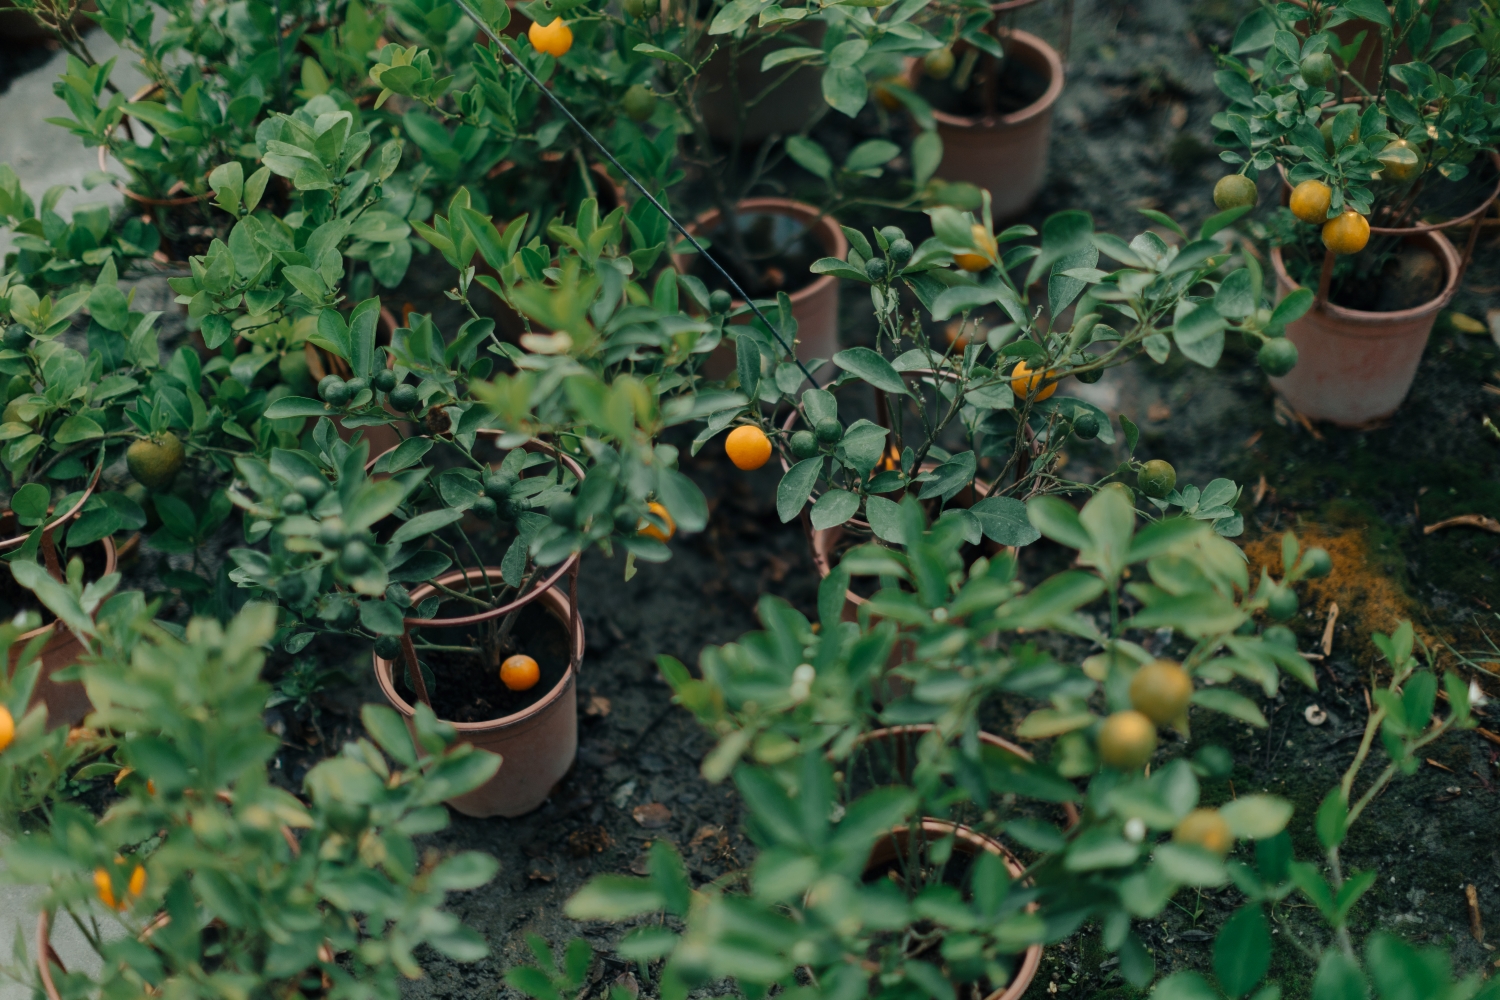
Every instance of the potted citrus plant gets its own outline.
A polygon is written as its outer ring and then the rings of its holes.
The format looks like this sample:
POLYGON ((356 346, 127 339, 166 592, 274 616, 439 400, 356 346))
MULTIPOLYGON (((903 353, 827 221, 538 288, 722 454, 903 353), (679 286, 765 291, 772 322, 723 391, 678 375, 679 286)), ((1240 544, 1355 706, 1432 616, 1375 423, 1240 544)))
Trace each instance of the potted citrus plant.
POLYGON ((1286 184, 1288 211, 1270 232, 1277 297, 1303 287, 1316 292, 1315 308, 1286 329, 1302 363, 1273 383, 1293 408, 1309 417, 1355 426, 1390 415, 1406 396, 1437 314, 1453 297, 1473 252, 1481 218, 1500 189, 1500 168, 1487 151, 1495 135, 1482 91, 1487 84, 1486 65, 1495 58, 1493 11, 1478 7, 1447 30, 1435 31, 1443 15, 1429 8, 1348 3, 1314 3, 1302 8, 1254 11, 1243 22, 1216 78, 1230 103, 1215 119, 1226 161, 1240 165, 1239 173, 1221 179, 1214 195, 1222 208, 1255 203, 1255 174, 1276 167, 1286 184), (1355 16, 1371 18, 1366 41, 1376 43, 1373 55, 1361 55, 1357 41, 1342 43, 1334 28, 1355 16), (1455 249, 1447 235, 1467 226, 1464 250, 1455 249))

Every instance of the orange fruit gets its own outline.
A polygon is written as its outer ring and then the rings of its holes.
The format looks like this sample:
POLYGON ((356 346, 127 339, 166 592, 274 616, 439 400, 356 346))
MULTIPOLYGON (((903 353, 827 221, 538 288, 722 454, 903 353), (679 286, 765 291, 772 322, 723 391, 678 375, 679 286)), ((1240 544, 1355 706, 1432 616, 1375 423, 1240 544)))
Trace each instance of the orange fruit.
POLYGON ((1335 254, 1348 255, 1360 252, 1368 244, 1370 233, 1370 225, 1365 217, 1350 209, 1324 224, 1322 230, 1322 240, 1325 246, 1335 254))
POLYGON ((1099 732, 1097 741, 1100 756, 1104 763, 1119 770, 1136 770, 1148 762, 1156 749, 1157 741, 1155 725, 1150 718, 1138 711, 1128 710, 1111 714, 1104 722, 1099 732))
POLYGON ((1326 221, 1332 194, 1331 187, 1320 181, 1311 178, 1300 183, 1294 188, 1289 200, 1289 208, 1298 219, 1309 224, 1321 224, 1326 221))
POLYGON ((733 430, 726 439, 725 449, 728 456, 738 469, 749 471, 757 469, 766 464, 772 454, 772 446, 768 438, 760 428, 752 425, 741 425, 733 430))
POLYGON ((895 84, 905 86, 907 82, 903 76, 893 76, 875 84, 873 88, 873 94, 881 106, 890 111, 900 110, 903 106, 902 101, 888 88, 888 84, 895 84))
POLYGON ((969 337, 965 334, 966 320, 959 319, 951 321, 946 325, 944 333, 946 339, 958 352, 966 349, 969 343, 969 337))
POLYGON ((6 707, 0 705, 0 752, 9 746, 14 739, 15 727, 13 716, 6 707))
POLYGON ((1192 680, 1176 661, 1157 659, 1139 668, 1129 686, 1129 694, 1132 706, 1158 724, 1169 724, 1181 718, 1186 711, 1193 692, 1192 680))
POLYGON ((998 253, 997 243, 982 224, 976 223, 971 226, 972 240, 981 253, 961 252, 953 255, 955 263, 963 270, 970 272, 980 272, 991 266, 998 253))
POLYGON ((665 507, 659 503, 654 501, 647 504, 650 512, 663 520, 667 526, 665 533, 660 527, 648 520, 643 518, 636 534, 654 538, 662 542, 667 542, 675 535, 676 527, 675 522, 665 507))
POLYGON ((146 883, 146 871, 142 865, 137 864, 133 870, 128 883, 128 891, 133 896, 139 896, 143 893, 146 883))
POLYGON ((1403 182, 1411 179, 1421 172, 1424 164, 1421 152, 1405 139, 1396 139, 1386 145, 1377 157, 1383 165, 1380 174, 1381 179, 1399 182, 1403 182))
POLYGON ((112 881, 108 870, 103 867, 98 867, 94 873, 94 880, 97 896, 104 905, 111 909, 118 909, 112 886, 112 881))
POLYGON ((555 57, 561 57, 569 51, 572 45, 573 37, 571 30, 561 18, 556 18, 546 26, 534 21, 527 32, 528 38, 534 48, 555 57))
POLYGON ((500 679, 507 688, 513 691, 524 691, 534 686, 539 680, 539 666, 534 659, 523 654, 516 654, 503 661, 500 670, 500 679))
POLYGON ((1221 856, 1226 855, 1233 846, 1234 838, 1228 823, 1215 809, 1200 808, 1192 811, 1175 828, 1173 838, 1177 842, 1198 846, 1221 856))
POLYGON ((1018 396, 1025 397, 1035 392, 1035 401, 1040 402, 1052 396, 1057 388, 1057 382, 1054 381, 1037 391, 1039 386, 1054 373, 1050 369, 1044 372, 1030 370, 1023 359, 1013 368, 1010 380, 1011 389, 1018 396))

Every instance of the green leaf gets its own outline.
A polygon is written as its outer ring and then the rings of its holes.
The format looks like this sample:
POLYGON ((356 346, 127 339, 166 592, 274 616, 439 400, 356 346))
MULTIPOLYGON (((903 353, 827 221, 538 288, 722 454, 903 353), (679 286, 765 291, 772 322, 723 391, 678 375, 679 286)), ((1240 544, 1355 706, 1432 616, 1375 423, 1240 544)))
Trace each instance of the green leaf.
POLYGON ((1251 903, 1238 909, 1220 929, 1215 940, 1213 952, 1213 969, 1220 986, 1231 998, 1237 998, 1249 992, 1263 979, 1269 967, 1271 952, 1271 938, 1265 917, 1259 903, 1251 903))
POLYGON ((374 741, 391 757, 404 767, 412 767, 418 762, 409 731, 398 713, 390 706, 367 704, 362 707, 361 718, 366 730, 374 741))
POLYGON ((737 30, 758 14, 763 7, 768 6, 771 0, 732 0, 718 12, 710 25, 708 35, 728 34, 737 30))
MULTIPOLYGON (((867 85, 864 73, 852 67, 826 69, 822 76, 822 91, 825 101, 836 110, 851 118, 855 117, 865 105, 868 95, 867 85)), ((733 0, 734 4, 742 0, 733 0)))
POLYGON ((50 492, 47 487, 39 483, 29 483, 18 489, 12 496, 11 507, 21 525, 28 527, 39 525, 45 520, 50 504, 50 492))
POLYGON ((1023 547, 1041 538, 1041 533, 1030 520, 1027 505, 1012 497, 990 496, 968 509, 977 518, 986 537, 1000 545, 1023 547))
POLYGON ((863 171, 881 167, 899 155, 901 151, 900 147, 890 141, 881 139, 866 140, 851 150, 844 164, 844 169, 850 171, 863 171))
POLYGON ((1268 724, 1261 710, 1251 701, 1238 693, 1219 687, 1197 689, 1192 696, 1192 703, 1233 717, 1264 729, 1268 724))
POLYGON ((1335 948, 1330 948, 1324 954, 1313 983, 1311 1000, 1367 1000, 1367 989, 1365 981, 1357 963, 1335 948))
POLYGON ((617 921, 662 910, 666 900, 648 879, 617 875, 601 875, 591 880, 564 904, 564 914, 575 920, 600 920, 617 921))
POLYGON ((1339 9, 1360 18, 1373 22, 1385 28, 1390 28, 1392 24, 1391 15, 1383 0, 1344 0, 1339 9))
POLYGON ((856 494, 840 489, 832 489, 821 495, 811 509, 811 522, 814 530, 821 530, 843 524, 859 510, 859 498, 856 494))
POLYGON ((941 137, 935 129, 930 129, 920 133, 912 142, 913 182, 919 188, 924 187, 936 172, 940 165, 944 154, 944 149, 941 137))
POLYGON ((401 636, 405 630, 402 612, 393 604, 384 600, 368 600, 360 602, 360 621, 367 629, 379 635, 401 636))
POLYGON ((1266 839, 1279 834, 1286 826, 1293 812, 1293 805, 1281 797, 1264 794, 1247 794, 1232 800, 1219 808, 1219 814, 1228 822, 1234 837, 1245 839, 1266 839))
POLYGON ((777 488, 777 510, 782 523, 788 523, 800 513, 817 481, 823 467, 824 459, 820 456, 801 461, 794 465, 784 474, 777 488))
POLYGON ((1329 791, 1320 805, 1315 818, 1315 828, 1320 843, 1327 849, 1335 848, 1341 845, 1347 832, 1348 808, 1339 788, 1334 788, 1329 791))
POLYGON ((325 416, 330 413, 330 408, 321 401, 303 397, 287 396, 276 400, 267 407, 264 413, 265 418, 274 420, 298 417, 325 416))
POLYGON ((797 164, 825 181, 832 177, 833 162, 821 145, 813 140, 802 136, 791 136, 785 140, 786 152, 797 164))
POLYGON ((1161 981, 1151 993, 1151 1000, 1219 1000, 1218 994, 1201 974, 1193 971, 1182 971, 1169 976, 1161 981))
POLYGON ((1028 520, 1043 536, 1072 548, 1081 550, 1092 546, 1092 539, 1080 520, 1077 511, 1063 500, 1055 497, 1041 496, 1033 498, 1027 505, 1028 520))
POLYGON ((1226 277, 1220 286, 1213 300, 1214 308, 1220 316, 1229 319, 1239 319, 1249 315, 1255 311, 1258 290, 1253 288, 1250 271, 1246 268, 1239 268, 1226 277))
POLYGON ((499 865, 495 859, 478 851, 464 851, 442 861, 428 876, 431 884, 436 888, 447 891, 466 891, 478 888, 490 882, 498 871, 499 865))
POLYGON ((390 537, 391 543, 404 543, 423 536, 462 519, 464 512, 450 508, 443 508, 422 513, 402 524, 390 537))
POLYGON ((1315 295, 1310 289, 1298 288, 1290 293, 1277 304, 1267 325, 1270 330, 1281 330, 1304 315, 1313 305, 1315 295))
POLYGON ((81 413, 68 417, 57 429, 53 437, 57 443, 66 445, 102 437, 105 431, 93 418, 81 413))

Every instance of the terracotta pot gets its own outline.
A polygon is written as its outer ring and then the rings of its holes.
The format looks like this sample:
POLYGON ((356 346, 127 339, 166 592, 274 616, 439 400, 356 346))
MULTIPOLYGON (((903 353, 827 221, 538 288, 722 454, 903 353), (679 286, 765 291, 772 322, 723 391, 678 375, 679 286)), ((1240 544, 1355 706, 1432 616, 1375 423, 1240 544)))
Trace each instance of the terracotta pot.
MULTIPOLYGON (((476 817, 517 817, 540 807, 573 764, 577 747, 577 678, 584 650, 584 634, 577 610, 575 572, 570 596, 553 587, 536 591, 509 605, 467 618, 432 620, 406 620, 407 627, 463 625, 499 616, 535 599, 569 631, 570 663, 555 686, 533 705, 509 716, 478 723, 451 722, 464 741, 502 757, 500 771, 481 787, 447 801, 459 813, 476 817)), ((375 655, 374 664, 377 680, 388 701, 404 716, 415 736, 414 709, 396 690, 393 675, 394 663, 375 655)), ((438 580, 447 587, 480 579, 481 569, 451 573, 438 580)), ((429 584, 411 593, 415 605, 436 591, 429 584)), ((407 657, 416 656, 408 633, 403 639, 407 657)), ((491 568, 486 571, 498 578, 500 570, 491 568)))
MULTIPOLYGON (((1308 417, 1356 427, 1394 412, 1407 395, 1438 312, 1450 302, 1457 290, 1461 272, 1459 253, 1441 232, 1427 232, 1407 237, 1405 242, 1422 247, 1438 259, 1446 275, 1441 294, 1418 307, 1392 312, 1359 311, 1328 303, 1288 326, 1286 334, 1298 349, 1298 364, 1286 375, 1269 381, 1293 409, 1308 417)), ((1278 300, 1299 287, 1286 272, 1279 247, 1271 250, 1271 261, 1276 275, 1278 300)))
MULTIPOLYGON (((1009 114, 980 117, 969 117, 933 110, 945 152, 936 176, 944 180, 970 183, 991 192, 993 216, 998 220, 1012 218, 1024 212, 1044 184, 1047 170, 1053 108, 1063 89, 1064 73, 1060 55, 1046 41, 1023 30, 1010 30, 1002 40, 1008 57, 1017 60, 1045 77, 1049 83, 1043 95, 1032 104, 1009 114)), ((920 60, 908 61, 908 75, 914 85, 922 72, 920 60)))
MULTIPOLYGON (((45 704, 49 725, 77 726, 94 709, 82 681, 57 681, 52 678, 55 673, 74 664, 87 650, 85 643, 64 625, 56 621, 22 634, 12 646, 9 655, 9 667, 14 670, 22 652, 31 640, 46 634, 47 638, 40 652, 41 670, 29 704, 34 705, 39 702, 45 704)), ((103 547, 104 566, 99 578, 115 572, 117 565, 117 551, 111 536, 94 543, 103 547)))
MULTIPOLYGON (((806 363, 815 358, 830 359, 839 349, 839 284, 836 276, 825 274, 789 295, 798 330, 795 354, 806 363)), ((837 221, 808 204, 778 197, 748 198, 738 203, 737 211, 744 214, 765 214, 789 217, 810 227, 825 256, 844 259, 848 252, 848 243, 837 221)), ((711 378, 724 378, 735 370, 735 354, 732 343, 725 341, 709 356, 702 371, 711 378)), ((719 222, 720 212, 715 208, 701 214, 687 227, 693 234, 710 233, 719 222)), ((688 273, 693 255, 673 254, 672 263, 679 273, 688 273)), ((748 314, 735 322, 749 323, 748 314)), ((734 309, 745 304, 736 298, 734 309)))
POLYGON ((826 28, 822 22, 810 22, 779 32, 776 37, 783 45, 759 45, 734 61, 727 40, 721 40, 719 49, 700 71, 697 97, 704 124, 712 139, 731 144, 737 137, 746 144, 758 144, 773 135, 787 136, 799 134, 827 108, 821 92, 822 68, 804 65, 789 73, 785 66, 762 72, 759 66, 767 53, 793 44, 820 48, 826 28), (742 127, 739 121, 740 109, 774 84, 774 89, 746 112, 742 127))
MULTIPOLYGON (((1001 857, 1013 879, 1021 877, 1025 867, 999 842, 967 827, 936 818, 924 818, 921 822, 921 831, 925 841, 933 841, 952 834, 955 838, 953 850, 957 854, 974 857, 983 851, 1001 857)), ((1043 951, 1042 945, 1034 944, 1023 953, 1017 972, 1008 984, 991 992, 983 1000, 1019 1000, 1030 985, 1039 967, 1043 951)), ((877 841, 866 864, 867 877, 908 853, 912 832, 909 827, 896 827, 877 841)), ((1028 905, 1028 911, 1035 909, 1036 903, 1028 905)))
MULTIPOLYGON (((910 761, 914 756, 916 742, 935 728, 930 724, 915 724, 877 729, 863 735, 856 745, 880 742, 888 742, 894 746, 896 759, 895 765, 903 783, 909 783, 911 774, 910 761)), ((1022 747, 991 733, 980 731, 978 735, 981 743, 1010 753, 1028 762, 1034 762, 1034 756, 1022 747)), ((1068 829, 1076 826, 1080 818, 1077 808, 1072 802, 1059 804, 1066 815, 1068 829)))
MULTIPOLYGON (((0 535, 4 540, 0 542, 0 552, 5 552, 23 545, 31 531, 18 532, 14 517, 10 510, 0 513, 0 535)), ((95 468, 88 484, 73 505, 64 513, 54 518, 46 527, 49 531, 64 524, 79 514, 97 485, 103 467, 102 464, 95 468)))

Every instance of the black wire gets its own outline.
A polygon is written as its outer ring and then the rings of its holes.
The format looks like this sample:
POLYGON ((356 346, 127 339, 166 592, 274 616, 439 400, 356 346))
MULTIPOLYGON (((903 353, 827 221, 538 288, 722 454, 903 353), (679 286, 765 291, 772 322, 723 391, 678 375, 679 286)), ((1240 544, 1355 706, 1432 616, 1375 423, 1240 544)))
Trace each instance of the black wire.
POLYGON ((521 71, 604 156, 668 221, 692 245, 696 252, 711 264, 729 284, 738 297, 746 303, 755 315, 792 359, 815 388, 819 387, 819 382, 780 335, 778 328, 770 323, 756 304, 719 262, 709 255, 693 236, 602 143, 576 118, 559 97, 546 87, 504 41, 464 0, 453 0, 460 8, 506 55, 521 71))

